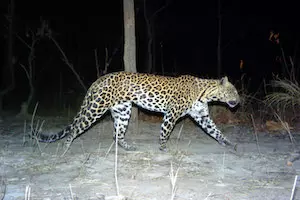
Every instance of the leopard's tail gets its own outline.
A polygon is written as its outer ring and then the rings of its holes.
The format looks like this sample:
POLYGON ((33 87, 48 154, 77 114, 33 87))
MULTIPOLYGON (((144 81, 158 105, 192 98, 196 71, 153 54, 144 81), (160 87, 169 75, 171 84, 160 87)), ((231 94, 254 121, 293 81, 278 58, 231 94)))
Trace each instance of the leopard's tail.
POLYGON ((67 136, 70 132, 71 125, 67 126, 66 128, 59 132, 54 134, 49 134, 51 135, 41 133, 38 137, 39 141, 42 142, 51 143, 61 139, 67 136))

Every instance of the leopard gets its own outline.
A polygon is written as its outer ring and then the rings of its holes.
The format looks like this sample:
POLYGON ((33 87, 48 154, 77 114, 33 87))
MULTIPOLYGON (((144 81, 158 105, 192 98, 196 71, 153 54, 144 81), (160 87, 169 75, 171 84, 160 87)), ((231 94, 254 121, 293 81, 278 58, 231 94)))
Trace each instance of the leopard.
POLYGON ((240 102, 240 97, 236 88, 225 76, 220 79, 204 79, 190 75, 170 76, 154 75, 154 74, 119 71, 107 74, 100 77, 91 85, 87 91, 80 109, 73 121, 62 130, 57 133, 48 135, 42 133, 39 137, 39 141, 49 143, 54 142, 68 136, 65 141, 64 148, 66 153, 74 139, 81 135, 108 111, 110 111, 114 125, 113 138, 123 149, 131 151, 136 150, 136 147, 126 142, 125 136, 131 114, 132 104, 148 111, 162 113, 163 118, 160 130, 159 141, 159 149, 162 151, 167 151, 167 142, 176 123, 179 119, 187 115, 191 117, 210 137, 214 139, 223 146, 235 146, 232 142, 224 136, 210 117, 208 104, 211 102, 220 102, 232 108, 237 106, 240 102))

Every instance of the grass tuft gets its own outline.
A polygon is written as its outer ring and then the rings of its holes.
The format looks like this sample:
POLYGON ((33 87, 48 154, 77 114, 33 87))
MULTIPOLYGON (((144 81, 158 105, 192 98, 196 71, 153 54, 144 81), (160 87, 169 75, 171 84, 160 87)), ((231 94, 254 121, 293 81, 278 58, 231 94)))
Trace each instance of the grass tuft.
POLYGON ((285 79, 280 79, 278 78, 270 83, 272 87, 277 89, 278 91, 272 93, 267 95, 265 100, 264 102, 269 106, 282 107, 284 110, 288 108, 293 108, 296 106, 300 106, 300 89, 299 85, 297 81, 292 81, 285 79))

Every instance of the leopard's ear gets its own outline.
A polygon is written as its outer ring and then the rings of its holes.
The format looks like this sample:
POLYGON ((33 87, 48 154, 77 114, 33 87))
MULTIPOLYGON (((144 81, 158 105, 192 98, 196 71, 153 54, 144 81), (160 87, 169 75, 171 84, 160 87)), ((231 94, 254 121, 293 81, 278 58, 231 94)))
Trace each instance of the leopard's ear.
POLYGON ((221 77, 220 84, 222 85, 226 85, 228 82, 228 77, 226 76, 222 78, 221 77))

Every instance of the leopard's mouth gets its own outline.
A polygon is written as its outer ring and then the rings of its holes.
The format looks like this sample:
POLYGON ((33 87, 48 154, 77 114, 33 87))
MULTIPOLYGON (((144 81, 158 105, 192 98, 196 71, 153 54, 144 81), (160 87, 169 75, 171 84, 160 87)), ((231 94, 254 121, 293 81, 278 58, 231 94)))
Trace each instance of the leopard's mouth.
POLYGON ((236 104, 237 106, 239 102, 234 100, 231 100, 226 103, 232 108, 236 106, 236 104))

